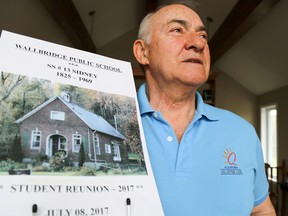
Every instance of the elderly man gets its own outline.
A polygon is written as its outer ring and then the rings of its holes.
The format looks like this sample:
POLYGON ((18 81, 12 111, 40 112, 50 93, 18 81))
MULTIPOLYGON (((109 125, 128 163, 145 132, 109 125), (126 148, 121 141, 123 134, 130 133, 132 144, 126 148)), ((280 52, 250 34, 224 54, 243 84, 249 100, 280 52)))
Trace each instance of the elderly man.
POLYGON ((178 1, 162 7, 144 17, 139 30, 139 38, 135 41, 133 49, 135 57, 142 66, 146 77, 146 83, 141 86, 138 92, 138 96, 143 126, 150 159, 163 208, 166 216, 218 216, 276 215, 268 195, 268 186, 265 174, 261 146, 257 135, 253 127, 243 119, 233 113, 207 105, 203 101, 197 89, 208 80, 210 65, 210 57, 207 33, 201 20, 195 11, 191 2, 182 2, 178 1))

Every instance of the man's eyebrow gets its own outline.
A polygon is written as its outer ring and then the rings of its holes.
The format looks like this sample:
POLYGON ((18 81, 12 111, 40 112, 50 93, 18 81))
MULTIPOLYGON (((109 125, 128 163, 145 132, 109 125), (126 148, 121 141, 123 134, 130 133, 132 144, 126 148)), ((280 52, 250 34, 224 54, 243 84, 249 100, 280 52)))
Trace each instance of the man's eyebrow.
MULTIPOLYGON (((188 29, 189 25, 189 24, 186 20, 178 19, 173 19, 169 21, 168 24, 175 23, 177 23, 181 25, 185 28, 188 29)), ((197 27, 196 31, 198 32, 205 31, 207 33, 208 31, 206 27, 202 25, 198 27, 197 27)))
POLYGON ((175 23, 177 23, 181 25, 186 28, 188 28, 189 25, 187 21, 179 19, 173 19, 169 21, 168 24, 175 23))
POLYGON ((206 31, 204 32, 208 33, 208 31, 206 27, 204 26, 200 26, 195 30, 199 32, 200 31, 206 31))

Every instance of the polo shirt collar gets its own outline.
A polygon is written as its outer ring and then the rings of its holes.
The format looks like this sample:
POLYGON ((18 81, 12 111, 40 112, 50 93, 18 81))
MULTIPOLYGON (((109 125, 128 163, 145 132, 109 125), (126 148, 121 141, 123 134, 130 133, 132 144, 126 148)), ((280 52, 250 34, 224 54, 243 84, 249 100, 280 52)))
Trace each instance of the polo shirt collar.
POLYGON ((146 93, 146 83, 143 83, 138 90, 137 94, 138 96, 138 100, 140 111, 140 113, 141 115, 146 113, 153 112, 154 112, 154 111, 151 106, 148 100, 146 93))
MULTIPOLYGON (((219 119, 216 114, 214 110, 213 111, 214 107, 208 106, 210 105, 205 104, 199 92, 196 92, 197 107, 195 115, 196 115, 199 117, 205 116, 208 119, 214 121, 212 120, 217 120, 219 119)), ((149 113, 154 112, 154 111, 151 106, 146 95, 146 83, 143 83, 138 90, 137 94, 138 96, 138 101, 140 110, 140 114, 142 115, 146 113, 149 113)))
POLYGON ((207 104, 205 104, 201 95, 199 92, 196 92, 197 107, 196 112, 195 114, 199 116, 204 116, 208 119, 212 121, 216 120, 220 120, 215 112, 215 107, 213 107, 207 104))

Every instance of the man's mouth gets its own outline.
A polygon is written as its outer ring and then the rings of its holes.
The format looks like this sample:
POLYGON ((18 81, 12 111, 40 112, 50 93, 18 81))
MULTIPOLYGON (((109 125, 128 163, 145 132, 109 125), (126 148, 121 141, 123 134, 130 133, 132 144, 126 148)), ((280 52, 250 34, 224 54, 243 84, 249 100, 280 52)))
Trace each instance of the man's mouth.
POLYGON ((191 62, 189 63, 203 64, 202 60, 201 60, 197 58, 190 58, 185 60, 183 61, 185 62, 189 62, 187 63, 191 62))

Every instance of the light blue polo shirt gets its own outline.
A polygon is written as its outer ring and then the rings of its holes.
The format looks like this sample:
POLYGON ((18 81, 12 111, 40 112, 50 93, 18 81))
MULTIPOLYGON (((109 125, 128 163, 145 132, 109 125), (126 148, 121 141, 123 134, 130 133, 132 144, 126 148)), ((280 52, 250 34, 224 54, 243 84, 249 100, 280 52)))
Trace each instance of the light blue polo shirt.
POLYGON ((145 91, 146 86, 144 83, 138 91, 138 98, 146 142, 153 171, 158 190, 163 208, 166 216, 247 216, 251 213, 253 206, 257 206, 265 200, 268 194, 268 184, 266 178, 261 147, 258 137, 253 127, 246 121, 240 117, 228 111, 213 107, 204 103, 199 93, 197 93, 197 109, 193 119, 187 128, 179 144, 172 128, 159 111, 154 111, 149 104, 145 91))

